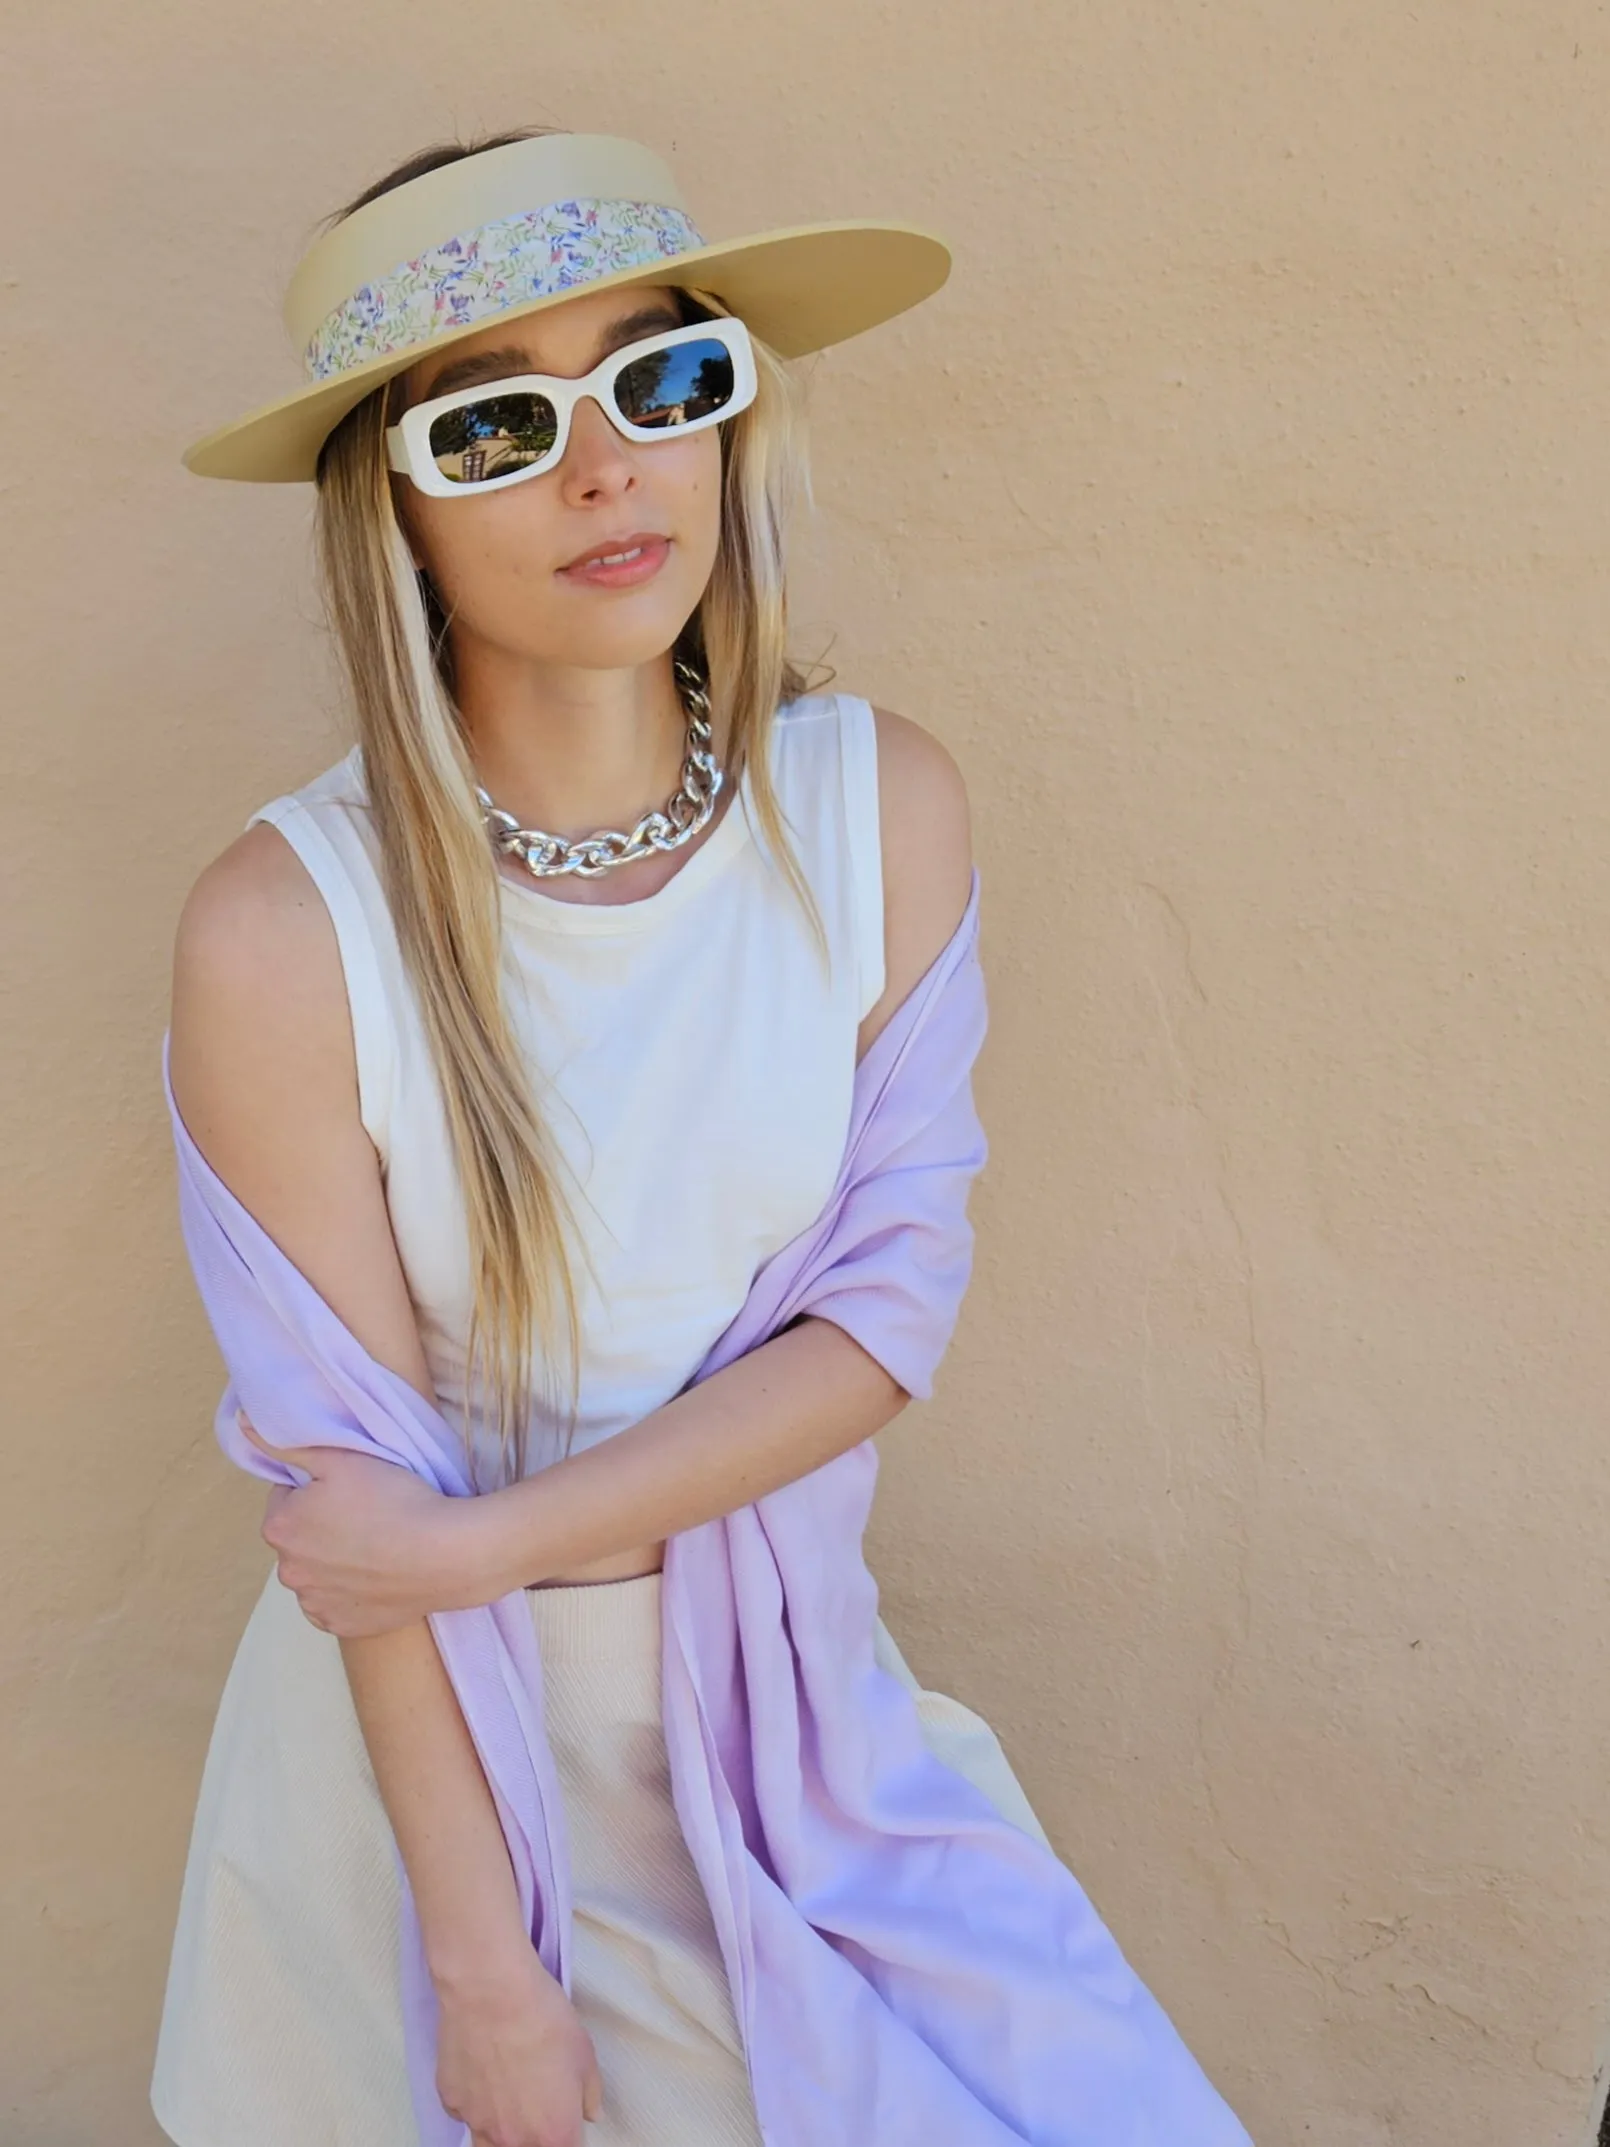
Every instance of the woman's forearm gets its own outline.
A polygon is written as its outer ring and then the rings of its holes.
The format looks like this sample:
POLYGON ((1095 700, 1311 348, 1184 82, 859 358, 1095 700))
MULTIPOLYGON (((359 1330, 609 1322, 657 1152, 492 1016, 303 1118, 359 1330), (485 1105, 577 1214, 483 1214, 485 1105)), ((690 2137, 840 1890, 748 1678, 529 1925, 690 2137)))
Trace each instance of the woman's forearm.
POLYGON ((384 1635, 421 1622, 428 1612, 468 1608, 704 1524, 809 1473, 880 1430, 906 1405, 910 1395, 847 1332, 828 1320, 808 1315, 613 1436, 506 1488, 474 1497, 446 1497, 401 1468, 335 1450, 263 1447, 310 1472, 308 1485, 275 1493, 262 1534, 279 1555, 280 1577, 315 1623, 346 1638, 384 1635))
POLYGON ((488 1784, 428 1625, 421 1622, 371 1637, 340 1642, 354 1704, 415 1901, 432 1976, 443 1994, 495 1978, 504 1964, 518 1962, 533 1951, 521 1920, 514 1876, 488 1784))
MULTIPOLYGON (((809 1472, 884 1427, 910 1397, 842 1328, 807 1317, 613 1437, 499 1492, 452 1504, 455 1518, 484 1523, 469 1549, 475 1568, 464 1599, 488 1601, 552 1573, 699 1525, 809 1472)), ((441 1987, 489 1975, 530 1941, 521 1924, 514 1876, 488 1785, 428 1625, 421 1621, 341 1644, 358 1718, 414 1896, 433 1976, 441 1987)))
POLYGON ((703 1524, 803 1476, 883 1428, 910 1399, 905 1390, 846 1332, 829 1321, 808 1316, 619 1433, 506 1488, 472 1501, 474 1530, 466 1540, 465 1601, 486 1601, 553 1574, 703 1524))

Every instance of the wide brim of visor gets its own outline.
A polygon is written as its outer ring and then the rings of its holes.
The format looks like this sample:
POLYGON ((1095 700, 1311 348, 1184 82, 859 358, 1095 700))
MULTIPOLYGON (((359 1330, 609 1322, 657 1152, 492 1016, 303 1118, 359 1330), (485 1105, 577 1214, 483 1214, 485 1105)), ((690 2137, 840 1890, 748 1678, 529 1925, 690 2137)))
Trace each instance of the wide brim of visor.
POLYGON ((339 421, 373 389, 422 358, 473 335, 585 294, 643 284, 691 286, 712 293, 783 358, 799 357, 846 340, 910 309, 942 287, 952 258, 942 240, 913 226, 839 221, 704 246, 513 305, 315 382, 206 435, 184 450, 182 464, 195 475, 254 482, 306 482, 314 480, 320 448, 339 421))

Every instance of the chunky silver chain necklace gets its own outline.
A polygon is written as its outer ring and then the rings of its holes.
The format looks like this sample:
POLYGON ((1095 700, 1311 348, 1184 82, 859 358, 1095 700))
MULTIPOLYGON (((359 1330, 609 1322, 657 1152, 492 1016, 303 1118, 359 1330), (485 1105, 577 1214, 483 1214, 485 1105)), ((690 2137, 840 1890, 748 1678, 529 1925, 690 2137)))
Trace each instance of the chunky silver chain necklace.
POLYGON ((605 830, 571 841, 542 831, 520 827, 514 816, 496 806, 486 791, 476 786, 483 822, 497 850, 518 859, 534 877, 570 874, 593 877, 656 851, 671 851, 683 845, 707 823, 726 778, 711 750, 710 697, 696 671, 678 657, 673 667, 688 717, 688 736, 681 783, 665 806, 645 813, 630 832, 605 830))

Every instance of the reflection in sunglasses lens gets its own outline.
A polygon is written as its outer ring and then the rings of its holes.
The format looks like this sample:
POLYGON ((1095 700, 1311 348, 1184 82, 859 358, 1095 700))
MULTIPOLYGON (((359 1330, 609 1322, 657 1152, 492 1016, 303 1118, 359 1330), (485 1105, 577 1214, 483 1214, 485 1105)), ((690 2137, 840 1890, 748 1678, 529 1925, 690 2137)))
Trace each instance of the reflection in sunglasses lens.
POLYGON ((557 415, 547 398, 531 392, 489 397, 457 407, 434 420, 429 431, 430 453, 441 476, 454 483, 480 484, 529 466, 551 452, 557 433, 557 415))
POLYGON ((721 410, 734 394, 734 371, 731 357, 721 340, 698 338, 644 356, 625 368, 615 382, 614 392, 618 407, 629 422, 647 428, 675 428, 721 410))

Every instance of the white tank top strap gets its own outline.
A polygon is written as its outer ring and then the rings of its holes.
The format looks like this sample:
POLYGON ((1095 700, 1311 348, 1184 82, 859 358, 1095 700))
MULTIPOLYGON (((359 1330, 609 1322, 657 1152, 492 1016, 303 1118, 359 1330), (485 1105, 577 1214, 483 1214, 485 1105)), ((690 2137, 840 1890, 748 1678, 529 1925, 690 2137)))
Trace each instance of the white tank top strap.
POLYGON ((345 759, 297 792, 273 799, 251 814, 247 827, 261 821, 275 826, 299 857, 321 896, 334 928, 345 981, 356 1061, 361 1121, 384 1162, 387 1158, 397 1069, 397 991, 407 985, 376 858, 356 821, 366 810, 362 791, 361 754, 356 747, 345 759))
POLYGON ((855 969, 858 1023, 883 994, 885 982, 883 876, 882 872, 876 722, 871 705, 863 697, 836 693, 803 697, 778 716, 775 766, 779 798, 802 853, 804 866, 818 896, 836 907, 827 927, 855 969))
POLYGON ((885 934, 876 721, 870 702, 858 696, 840 695, 847 837, 855 886, 856 939, 861 986, 858 1011, 863 1019, 885 990, 885 934))

